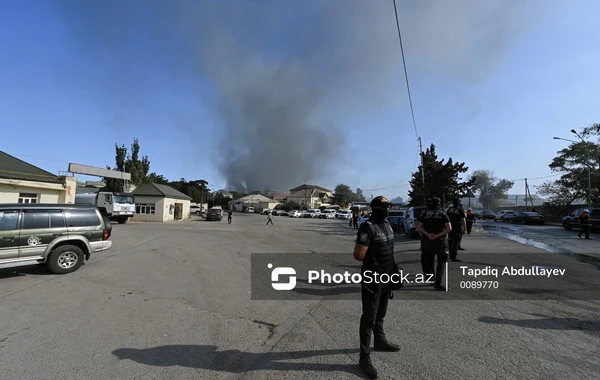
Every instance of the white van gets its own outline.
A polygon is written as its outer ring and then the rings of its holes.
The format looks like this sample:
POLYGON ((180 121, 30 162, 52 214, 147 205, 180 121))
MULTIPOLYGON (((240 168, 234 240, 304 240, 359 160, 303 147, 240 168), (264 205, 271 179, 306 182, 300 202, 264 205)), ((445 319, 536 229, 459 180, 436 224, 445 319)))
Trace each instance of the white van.
POLYGON ((253 207, 247 207, 245 211, 247 213, 255 213, 255 208, 253 207))

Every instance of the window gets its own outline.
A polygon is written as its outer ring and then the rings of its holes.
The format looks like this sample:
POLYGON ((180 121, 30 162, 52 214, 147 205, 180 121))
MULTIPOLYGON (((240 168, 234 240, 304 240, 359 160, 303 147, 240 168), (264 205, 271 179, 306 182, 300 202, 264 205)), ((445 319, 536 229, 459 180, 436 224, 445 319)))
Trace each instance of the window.
POLYGON ((136 204, 136 213, 139 214, 155 214, 155 204, 136 204))
POLYGON ((120 204, 134 204, 134 198, 133 196, 117 195, 114 198, 114 202, 120 204))
POLYGON ((68 228, 69 227, 92 227, 98 226, 101 224, 100 220, 95 210, 68 210, 65 215, 68 228))
POLYGON ((53 228, 64 228, 66 227, 66 223, 64 215, 62 211, 50 211, 50 227, 53 228))
POLYGON ((50 213, 47 211, 40 211, 26 210, 24 212, 24 216, 22 225, 22 229, 46 229, 50 227, 50 213))
POLYGON ((18 229, 17 225, 19 217, 19 211, 15 210, 10 210, 8 211, 0 211, 0 231, 9 231, 18 229))
POLYGON ((32 193, 21 193, 19 194, 18 203, 38 203, 38 194, 32 193))

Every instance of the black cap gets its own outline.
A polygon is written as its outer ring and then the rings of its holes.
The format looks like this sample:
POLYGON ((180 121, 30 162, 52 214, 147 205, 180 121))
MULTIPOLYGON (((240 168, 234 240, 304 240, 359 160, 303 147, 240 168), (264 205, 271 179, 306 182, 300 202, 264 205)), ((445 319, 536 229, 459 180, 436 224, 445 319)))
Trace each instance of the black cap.
POLYGON ((374 207, 389 206, 389 202, 388 199, 383 196, 376 196, 371 202, 370 207, 374 207))
POLYGON ((454 199, 453 201, 453 205, 455 206, 459 206, 461 204, 460 199, 454 199))

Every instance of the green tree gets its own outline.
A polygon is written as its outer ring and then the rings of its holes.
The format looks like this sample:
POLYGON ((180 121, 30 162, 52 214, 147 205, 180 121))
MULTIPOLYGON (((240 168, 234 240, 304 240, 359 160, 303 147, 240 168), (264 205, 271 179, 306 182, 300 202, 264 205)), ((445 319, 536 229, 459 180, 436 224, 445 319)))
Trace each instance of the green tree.
POLYGON ((514 182, 504 179, 499 179, 495 176, 494 172, 490 170, 481 169, 473 172, 469 178, 469 181, 474 181, 471 190, 479 193, 479 202, 485 207, 489 209, 497 207, 499 200, 508 198, 507 192, 513 187, 514 182))
POLYGON ((355 195, 351 190, 350 186, 343 184, 338 184, 334 190, 334 195, 335 203, 340 206, 345 208, 355 199, 355 195))
MULTIPOLYGON (((195 203, 207 203, 210 198, 210 190, 208 187, 208 182, 201 179, 197 180, 188 181, 184 178, 179 179, 181 180, 169 182, 168 185, 181 192, 191 197, 192 199, 191 201, 195 203)), ((223 201, 224 199, 219 200, 223 201)))
MULTIPOLYGON (((112 168, 108 165, 106 169, 130 173, 131 177, 131 184, 135 186, 140 186, 148 182, 148 175, 150 167, 150 162, 147 155, 140 157, 140 148, 138 139, 135 137, 129 155, 128 150, 124 145, 115 144, 115 160, 116 166, 112 168)), ((106 184, 105 191, 123 191, 123 180, 108 178, 103 178, 106 184)))
POLYGON ((146 183, 153 183, 167 185, 171 182, 163 176, 158 174, 154 172, 152 172, 147 176, 146 181, 146 183))
MULTIPOLYGON (((552 161, 549 165, 550 169, 554 172, 563 172, 564 174, 556 181, 555 185, 548 188, 557 194, 567 195, 576 193, 580 194, 583 199, 587 198, 588 180, 588 170, 587 165, 590 165, 591 171, 591 196, 593 204, 600 203, 600 144, 589 141, 572 143, 567 147, 557 152, 557 156, 552 161), (589 162, 588 159, 588 149, 589 151, 589 162)), ((600 136, 600 125, 594 125, 583 130, 581 134, 586 137, 600 136)))
POLYGON ((291 201, 287 201, 283 203, 279 204, 274 208, 277 209, 281 209, 286 211, 287 212, 291 211, 292 210, 300 210, 300 208, 301 206, 296 202, 292 200, 291 201))
POLYGON ((354 192, 354 197, 353 201, 358 202, 366 202, 366 199, 361 188, 357 188, 355 194, 354 192))
POLYGON ((408 194, 410 198, 410 206, 423 205, 426 200, 432 197, 439 197, 443 204, 455 198, 464 196, 468 190, 474 183, 473 179, 462 181, 460 174, 468 172, 468 168, 464 163, 454 162, 452 158, 439 160, 436 152, 435 145, 431 144, 430 148, 421 154, 422 162, 417 171, 414 173, 410 182, 411 188, 408 194), (423 187, 423 177, 425 183, 423 187), (424 171, 424 177, 421 175, 424 171))

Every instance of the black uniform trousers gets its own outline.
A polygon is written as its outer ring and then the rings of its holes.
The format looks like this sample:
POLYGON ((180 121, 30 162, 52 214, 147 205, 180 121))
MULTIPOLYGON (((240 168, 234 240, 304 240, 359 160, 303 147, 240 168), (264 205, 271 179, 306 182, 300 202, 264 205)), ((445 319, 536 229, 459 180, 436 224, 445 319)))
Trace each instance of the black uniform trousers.
POLYGON ((590 231, 590 226, 589 224, 585 225, 582 224, 581 226, 581 230, 579 234, 578 233, 578 237, 581 237, 582 234, 585 234, 585 239, 589 239, 590 231))
POLYGON ((390 283, 384 284, 369 283, 371 284, 361 283, 362 315, 360 319, 359 333, 360 339, 360 353, 369 355, 370 351, 371 336, 374 335, 374 342, 381 342, 385 340, 385 335, 383 329, 384 318, 386 316, 388 304, 392 289, 390 283))
POLYGON ((421 240, 420 246, 421 256, 422 274, 426 274, 429 269, 426 253, 425 248, 425 247, 426 242, 424 241, 429 239, 425 236, 421 234, 420 238, 421 240))
POLYGON ((475 222, 471 220, 467 220, 466 222, 467 226, 467 233, 470 234, 472 230, 472 227, 474 223, 475 222))
POLYGON ((449 251, 451 260, 456 260, 458 252, 462 238, 462 224, 452 224, 452 231, 448 234, 449 240, 449 251))
POLYGON ((441 285, 445 270, 445 264, 448 259, 448 241, 445 237, 433 240, 424 240, 424 247, 426 259, 426 269, 424 270, 424 274, 429 275, 435 274, 435 285, 441 285), (437 267, 435 270, 435 259, 437 256, 437 267))

